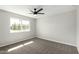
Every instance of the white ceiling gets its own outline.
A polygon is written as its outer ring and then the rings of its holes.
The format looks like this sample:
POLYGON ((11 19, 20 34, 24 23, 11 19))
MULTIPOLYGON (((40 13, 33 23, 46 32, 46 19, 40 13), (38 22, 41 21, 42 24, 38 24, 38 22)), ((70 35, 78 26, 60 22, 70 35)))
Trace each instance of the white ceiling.
POLYGON ((31 17, 36 18, 38 18, 50 15, 58 14, 59 13, 71 11, 75 9, 74 6, 70 5, 0 5, 0 9, 1 9, 15 13, 22 15, 31 17), (31 14, 28 14, 31 12, 28 10, 33 10, 33 8, 39 8, 37 9, 41 8, 45 9, 40 12, 46 13, 43 15, 39 15, 35 16, 31 14))

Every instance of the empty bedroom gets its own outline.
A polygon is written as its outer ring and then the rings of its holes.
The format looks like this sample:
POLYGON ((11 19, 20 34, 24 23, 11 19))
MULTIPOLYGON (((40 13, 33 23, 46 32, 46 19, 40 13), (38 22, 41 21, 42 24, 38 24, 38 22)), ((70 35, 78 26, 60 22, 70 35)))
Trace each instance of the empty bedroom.
POLYGON ((79 6, 77 5, 78 6, 70 5, 0 5, 0 54, 78 54, 79 50, 79 6))

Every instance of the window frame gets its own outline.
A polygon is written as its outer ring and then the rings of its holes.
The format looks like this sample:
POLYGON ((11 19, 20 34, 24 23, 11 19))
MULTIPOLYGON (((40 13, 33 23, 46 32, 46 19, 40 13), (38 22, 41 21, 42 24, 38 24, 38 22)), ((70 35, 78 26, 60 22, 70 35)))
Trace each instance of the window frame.
MULTIPOLYGON (((30 32, 31 29, 30 22, 29 20, 21 19, 16 17, 10 17, 10 33, 30 32), (11 26, 13 25, 11 24, 11 19, 15 19, 16 21, 17 19, 20 20, 18 21, 21 26, 20 28, 21 28, 21 30, 11 30, 11 26), (28 22, 28 24, 25 24, 26 26, 28 25, 29 27, 28 29, 24 30, 22 26, 23 26, 23 21, 25 21, 28 22)), ((17 22, 16 23, 17 23, 17 22)), ((17 24, 18 25, 18 24, 17 24)))

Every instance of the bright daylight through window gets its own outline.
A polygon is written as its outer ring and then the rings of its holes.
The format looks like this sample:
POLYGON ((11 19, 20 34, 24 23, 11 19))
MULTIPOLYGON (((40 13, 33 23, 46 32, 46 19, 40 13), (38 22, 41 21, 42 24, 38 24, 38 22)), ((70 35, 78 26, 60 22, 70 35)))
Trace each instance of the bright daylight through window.
POLYGON ((22 32, 27 31, 25 32, 30 31, 30 21, 25 20, 17 18, 10 18, 10 32, 13 33, 18 32, 22 32))

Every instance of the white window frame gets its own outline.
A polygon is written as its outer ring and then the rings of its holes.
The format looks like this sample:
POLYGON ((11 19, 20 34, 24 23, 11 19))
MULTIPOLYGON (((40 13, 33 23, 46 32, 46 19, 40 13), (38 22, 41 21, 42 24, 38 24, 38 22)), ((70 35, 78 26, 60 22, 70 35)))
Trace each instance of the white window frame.
MULTIPOLYGON (((23 32, 29 32, 30 31, 30 21, 18 18, 12 17, 10 17, 10 33, 14 33, 23 32), (11 30, 12 24, 11 25, 12 21, 11 19, 13 19, 17 21, 17 20, 19 21, 15 23, 19 23, 20 25, 21 30, 11 30), (23 21, 27 22, 27 24, 24 24, 25 25, 27 26, 28 24, 29 28, 29 29, 24 30, 22 27, 23 27, 23 23, 23 21)), ((13 24, 14 24, 14 23, 13 22, 13 24)))

